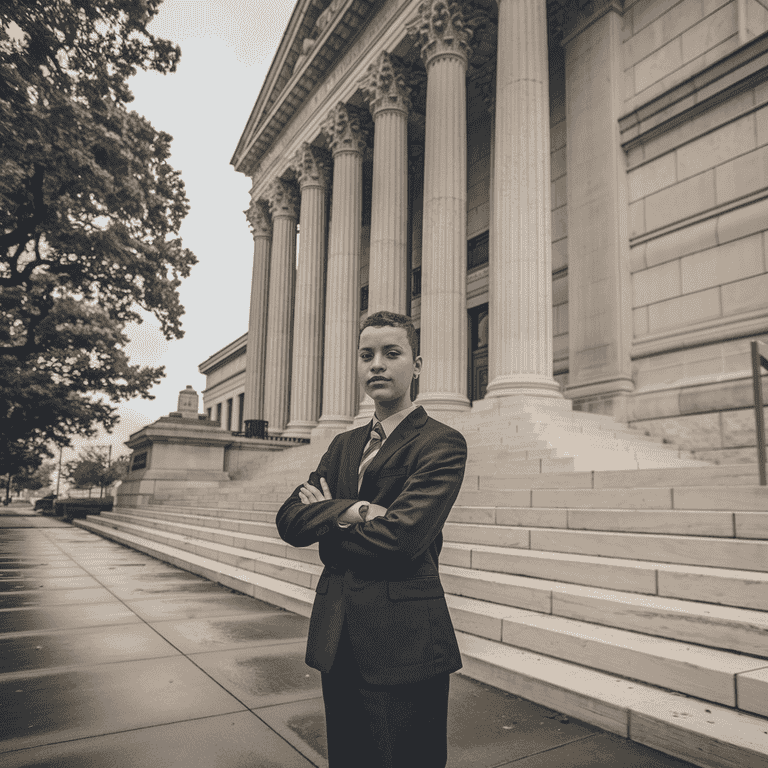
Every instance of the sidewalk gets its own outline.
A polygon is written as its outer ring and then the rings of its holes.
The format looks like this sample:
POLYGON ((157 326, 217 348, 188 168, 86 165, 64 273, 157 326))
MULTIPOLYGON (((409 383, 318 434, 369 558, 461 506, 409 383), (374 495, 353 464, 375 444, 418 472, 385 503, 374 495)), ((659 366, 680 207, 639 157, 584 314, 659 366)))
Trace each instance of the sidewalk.
MULTIPOLYGON (((327 767, 319 673, 303 664, 307 619, 234 592, 189 573, 17 504, 0 510, 0 764, 5 768, 302 768, 327 767)), ((449 768, 592 768, 605 765, 626 768, 686 768, 690 765, 457 674, 452 676, 449 716, 449 768)))

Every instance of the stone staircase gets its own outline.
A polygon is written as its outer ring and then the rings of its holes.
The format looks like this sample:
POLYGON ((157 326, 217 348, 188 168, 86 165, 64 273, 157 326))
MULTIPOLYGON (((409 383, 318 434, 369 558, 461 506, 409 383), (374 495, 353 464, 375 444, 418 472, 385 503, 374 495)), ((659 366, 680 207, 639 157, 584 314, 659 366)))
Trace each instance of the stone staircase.
MULTIPOLYGON (((738 465, 579 472, 544 463, 573 457, 515 453, 553 450, 533 444, 541 433, 535 424, 518 423, 521 443, 509 438, 510 424, 498 425, 505 447, 472 446, 463 488, 444 530, 441 575, 462 651, 465 674, 701 766, 768 766, 768 488, 758 486, 756 466, 738 465)), ((273 456, 252 479, 174 490, 145 507, 116 509, 78 522, 82 527, 286 609, 308 616, 321 568, 316 546, 296 550, 279 540, 273 519, 280 504, 316 465, 322 450, 310 444, 273 456)), ((631 437, 635 444, 647 441, 646 461, 660 444, 631 437)), ((696 464, 678 453, 681 463, 696 464)))

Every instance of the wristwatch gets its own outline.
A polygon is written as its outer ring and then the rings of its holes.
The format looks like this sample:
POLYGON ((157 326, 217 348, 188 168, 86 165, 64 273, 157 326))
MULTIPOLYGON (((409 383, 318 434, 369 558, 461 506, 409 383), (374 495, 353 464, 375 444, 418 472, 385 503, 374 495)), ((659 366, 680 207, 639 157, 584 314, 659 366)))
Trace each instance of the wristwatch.
POLYGON ((366 515, 369 509, 369 503, 365 503, 359 507, 358 512, 364 523, 366 521, 366 515))

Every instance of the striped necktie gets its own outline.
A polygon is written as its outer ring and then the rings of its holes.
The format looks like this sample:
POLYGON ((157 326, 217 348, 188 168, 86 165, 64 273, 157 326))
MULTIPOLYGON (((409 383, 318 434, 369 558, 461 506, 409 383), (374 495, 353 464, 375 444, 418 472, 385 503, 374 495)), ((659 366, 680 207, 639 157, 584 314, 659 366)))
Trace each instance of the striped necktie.
POLYGON ((377 421, 372 429, 368 445, 364 453, 359 467, 358 478, 358 492, 360 489, 364 473, 379 451, 383 441, 386 437, 381 423, 377 421))

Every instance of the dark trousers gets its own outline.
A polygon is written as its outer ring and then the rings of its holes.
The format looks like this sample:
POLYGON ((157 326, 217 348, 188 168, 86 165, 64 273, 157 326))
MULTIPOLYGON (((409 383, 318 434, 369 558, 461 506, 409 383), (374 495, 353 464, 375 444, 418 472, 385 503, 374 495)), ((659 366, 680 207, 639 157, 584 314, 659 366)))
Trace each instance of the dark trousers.
POLYGON ((445 768, 447 761, 447 720, 449 677, 447 672, 417 683, 391 686, 374 686, 366 683, 358 671, 345 625, 332 670, 322 674, 322 681, 327 733, 329 768, 445 768))

